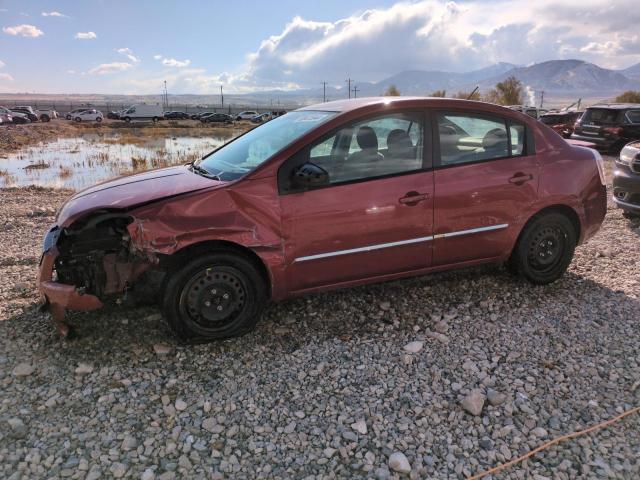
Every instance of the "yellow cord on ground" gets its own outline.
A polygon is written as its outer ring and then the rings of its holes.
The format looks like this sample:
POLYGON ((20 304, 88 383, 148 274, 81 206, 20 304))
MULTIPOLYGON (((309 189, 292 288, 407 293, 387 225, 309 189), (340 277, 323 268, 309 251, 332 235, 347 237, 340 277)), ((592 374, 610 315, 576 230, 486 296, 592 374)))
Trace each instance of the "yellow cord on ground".
POLYGON ((561 436, 554 439, 515 459, 492 468, 474 476, 470 476, 467 480, 479 480, 484 477, 491 474, 496 473, 520 462, 551 446, 559 443, 563 441, 587 434, 593 431, 610 425, 632 414, 640 412, 640 406, 639 406, 626 411, 619 415, 608 420, 582 430, 561 436))

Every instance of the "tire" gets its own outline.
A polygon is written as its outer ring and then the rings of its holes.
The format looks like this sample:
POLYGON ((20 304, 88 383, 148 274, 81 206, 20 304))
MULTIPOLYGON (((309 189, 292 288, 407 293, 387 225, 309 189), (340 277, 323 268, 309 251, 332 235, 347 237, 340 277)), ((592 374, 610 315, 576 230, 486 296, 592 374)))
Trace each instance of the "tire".
POLYGON ((40 119, 41 122, 48 122, 50 121, 50 117, 47 115, 45 114, 41 116, 40 119))
POLYGON ((567 216, 560 213, 552 212, 537 215, 531 219, 522 232, 510 259, 507 265, 511 271, 519 274, 533 284, 542 285, 554 282, 563 275, 571 262, 577 241, 577 234, 574 226, 567 216))
POLYGON ((102 117, 97 117, 96 120, 96 122, 100 123, 101 121, 102 123, 102 117))
POLYGON ((68 120, 71 120, 72 119, 71 115, 67 115, 64 117, 68 120))
POLYGON ((266 285, 260 274, 250 261, 236 254, 221 251, 204 255, 169 273, 165 288, 163 306, 164 315, 171 329, 182 339, 196 341, 213 341, 242 335, 253 329, 259 318, 267 299, 266 285))
POLYGON ((159 118, 157 117, 153 117, 152 119, 153 123, 157 123, 159 120, 159 118))
POLYGON ((124 121, 127 123, 130 123, 131 122, 131 118, 127 116, 128 117, 124 117, 124 121))
POLYGON ((81 121, 81 118, 79 117, 75 117, 74 121, 78 123, 82 122, 81 121))

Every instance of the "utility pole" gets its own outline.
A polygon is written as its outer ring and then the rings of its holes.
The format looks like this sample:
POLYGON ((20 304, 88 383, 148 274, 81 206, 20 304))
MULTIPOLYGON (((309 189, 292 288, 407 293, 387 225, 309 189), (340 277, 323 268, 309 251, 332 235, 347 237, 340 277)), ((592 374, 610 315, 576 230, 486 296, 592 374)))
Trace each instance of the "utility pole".
POLYGON ((345 80, 348 84, 348 97, 350 100, 351 96, 351 84, 352 80, 349 78, 346 80, 345 80))
POLYGON ((327 82, 325 81, 321 82, 323 85, 323 103, 326 102, 326 86, 327 82))
POLYGON ((224 108, 224 100, 223 91, 223 87, 224 86, 220 85, 221 104, 221 108, 224 108))
POLYGON ((164 81, 164 100, 165 108, 168 109, 168 98, 167 87, 167 83, 165 79, 164 81))
POLYGON ((356 85, 354 85, 353 90, 354 94, 354 98, 357 98, 357 93, 359 89, 358 88, 356 85))
POLYGON ((542 91, 541 92, 540 109, 542 109, 543 108, 544 94, 546 92, 542 91))

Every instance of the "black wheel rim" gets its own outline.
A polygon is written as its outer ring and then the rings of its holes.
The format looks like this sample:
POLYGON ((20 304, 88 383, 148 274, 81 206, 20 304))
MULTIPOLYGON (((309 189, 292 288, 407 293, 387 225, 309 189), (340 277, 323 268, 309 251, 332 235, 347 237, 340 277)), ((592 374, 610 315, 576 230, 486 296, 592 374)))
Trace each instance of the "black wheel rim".
POLYGON ((531 267, 542 274, 553 270, 561 263, 566 245, 566 236, 563 230, 557 226, 545 226, 537 231, 530 244, 528 254, 528 260, 531 267))
POLYGON ((239 316, 246 304, 246 288, 242 279, 232 268, 223 267, 211 267, 197 273, 186 283, 181 296, 180 309, 183 316, 188 319, 199 329, 210 332, 222 329, 233 323, 239 316))

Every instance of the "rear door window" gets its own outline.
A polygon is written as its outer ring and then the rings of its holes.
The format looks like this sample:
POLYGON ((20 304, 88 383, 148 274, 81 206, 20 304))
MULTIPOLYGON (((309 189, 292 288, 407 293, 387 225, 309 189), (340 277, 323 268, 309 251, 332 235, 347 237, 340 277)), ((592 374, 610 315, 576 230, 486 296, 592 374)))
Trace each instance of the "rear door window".
POLYGON ((509 143, 509 138, 505 121, 499 118, 494 118, 469 114, 445 114, 437 114, 440 145, 440 160, 442 166, 461 164, 506 157, 510 156, 509 143))

